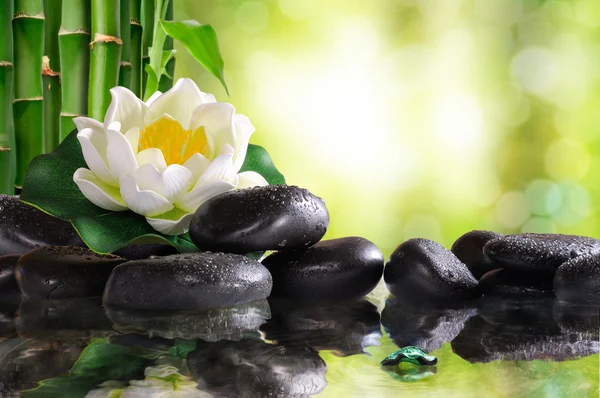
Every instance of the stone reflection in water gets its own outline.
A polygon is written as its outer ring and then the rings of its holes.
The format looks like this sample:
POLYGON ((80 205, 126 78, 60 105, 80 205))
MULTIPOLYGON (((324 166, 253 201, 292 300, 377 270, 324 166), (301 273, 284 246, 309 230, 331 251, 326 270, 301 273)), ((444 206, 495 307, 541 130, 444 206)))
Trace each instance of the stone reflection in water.
POLYGON ((382 313, 382 323, 386 332, 398 347, 413 346, 419 347, 428 353, 439 348, 446 342, 453 340, 462 330, 467 320, 476 315, 477 310, 472 303, 462 307, 451 308, 419 307, 408 305, 390 296, 382 313))
POLYGON ((217 341, 223 339, 236 341, 248 337, 259 337, 259 327, 271 316, 268 300, 261 300, 226 308, 220 308, 201 311, 136 311, 106 306, 107 315, 114 323, 113 328, 122 333, 133 333, 144 334, 152 337, 156 336, 168 339, 179 338, 189 340, 199 339, 207 341, 217 341))
POLYGON ((195 380, 199 383, 198 388, 219 397, 302 397, 319 393, 326 387, 327 366, 316 351, 306 346, 288 346, 267 344, 259 340, 243 340, 238 342, 222 341, 215 343, 198 342, 197 349, 188 355, 187 364, 195 380))
POLYGON ((469 320, 462 331, 451 343, 454 353, 471 362, 486 362, 498 360, 545 360, 562 361, 591 355, 600 352, 599 330, 590 326, 598 323, 598 307, 578 311, 573 307, 567 309, 553 300, 538 300, 530 302, 521 302, 494 300, 486 300, 478 315, 469 320))
POLYGON ((260 328, 266 339, 280 344, 298 346, 307 345, 317 350, 332 350, 337 356, 346 356, 363 353, 365 348, 369 346, 380 345, 381 331, 379 314, 375 305, 364 299, 346 302, 301 302, 284 299, 272 299, 268 300, 271 305, 272 318, 260 328))

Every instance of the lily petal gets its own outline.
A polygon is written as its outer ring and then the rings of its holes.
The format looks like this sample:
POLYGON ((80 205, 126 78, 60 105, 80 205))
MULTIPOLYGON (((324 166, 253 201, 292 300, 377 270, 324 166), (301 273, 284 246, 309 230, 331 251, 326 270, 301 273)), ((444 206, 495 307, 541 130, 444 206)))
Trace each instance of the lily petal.
POLYGON ((210 164, 201 176, 193 189, 209 181, 216 180, 225 180, 234 175, 232 168, 232 159, 234 155, 233 149, 230 145, 226 144, 222 148, 221 153, 210 164))
POLYGON ((190 158, 182 165, 192 172, 192 176, 191 178, 193 182, 196 182, 208 167, 211 162, 205 157, 198 153, 193 154, 190 158))
POLYGON ((225 143, 234 146, 236 136, 234 129, 234 122, 235 108, 230 103, 209 103, 198 106, 193 113, 190 128, 193 132, 201 126, 202 126, 207 137, 210 147, 209 157, 213 157, 225 143))
POLYGON ((96 132, 101 134, 104 132, 104 128, 103 124, 96 120, 88 117, 81 116, 73 118, 73 121, 80 132, 86 128, 90 128, 96 132))
POLYGON ((135 155, 136 154, 137 154, 139 147, 139 143, 140 131, 138 127, 134 127, 125 133, 125 136, 129 143, 135 155))
POLYGON ((148 148, 137 153, 136 158, 139 166, 146 164, 151 164, 155 166, 160 172, 164 171, 167 167, 166 161, 163 154, 161 150, 157 148, 148 148))
POLYGON ((189 230, 190 223, 194 213, 184 211, 176 208, 169 212, 153 217, 147 217, 146 219, 149 224, 156 230, 167 235, 177 235, 185 233, 189 230))
POLYGON ((125 174, 133 173, 138 167, 135 155, 131 147, 127 138, 121 133, 117 131, 108 129, 107 132, 107 158, 109 166, 113 175, 118 178, 125 174))
POLYGON ((190 130, 190 116, 197 107, 203 103, 203 94, 192 80, 187 78, 180 78, 173 87, 157 98, 151 103, 146 113, 144 121, 144 125, 149 126, 156 120, 160 118, 162 114, 168 114, 180 123, 184 130, 190 130))
POLYGON ((233 119, 235 128, 235 139, 234 148, 233 169, 236 174, 242 167, 246 157, 249 140, 255 129, 248 118, 241 114, 236 114, 233 119))
POLYGON ((193 213, 205 202, 215 196, 235 189, 237 184, 223 180, 217 180, 208 182, 197 187, 185 195, 178 201, 176 203, 177 207, 189 212, 193 213))
POLYGON ((242 172, 237 175, 239 179, 236 189, 241 189, 258 186, 264 186, 269 185, 265 178, 257 172, 249 171, 246 172, 242 172))
POLYGON ((90 170, 83 168, 78 168, 74 174, 73 180, 79 188, 83 195, 90 201, 97 206, 110 211, 120 211, 127 210, 126 204, 121 196, 118 188, 109 185, 101 180, 90 170))
POLYGON ((124 201, 131 210, 138 214, 150 217, 165 213, 173 209, 174 207, 168 200, 155 192, 144 190, 140 190, 133 176, 126 174, 119 178, 120 187, 120 191, 124 201))
POLYGON ((158 91, 155 92, 155 93, 150 96, 150 97, 145 103, 148 107, 158 98, 163 94, 162 92, 158 91))
POLYGON ((129 131, 131 128, 136 127, 141 128, 143 125, 143 121, 146 105, 127 88, 117 86, 109 90, 111 91, 112 101, 105 115, 104 124, 105 129, 108 129, 108 127, 112 122, 117 121, 121 123, 122 129, 121 131, 129 131))
POLYGON ((104 182, 115 187, 118 187, 118 181, 112 174, 107 165, 106 152, 107 140, 104 133, 100 134, 90 128, 85 128, 76 135, 79 141, 82 149, 82 153, 89 169, 104 182))
POLYGON ((181 194, 189 189, 192 183, 192 172, 183 166, 175 164, 170 165, 161 173, 153 164, 147 164, 138 168, 134 173, 134 177, 138 184, 139 189, 152 191, 157 193, 166 199, 171 203, 181 196, 181 194))

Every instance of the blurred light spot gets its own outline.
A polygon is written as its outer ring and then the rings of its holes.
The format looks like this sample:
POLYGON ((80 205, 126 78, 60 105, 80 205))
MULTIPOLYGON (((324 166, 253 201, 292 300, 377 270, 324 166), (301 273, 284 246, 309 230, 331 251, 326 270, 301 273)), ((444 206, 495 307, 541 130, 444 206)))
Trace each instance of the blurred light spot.
POLYGON ((504 227, 513 229, 518 228, 524 224, 530 216, 530 210, 525 195, 520 192, 512 191, 514 192, 507 192, 502 195, 496 204, 495 215, 497 222, 504 227))
POLYGON ((555 184, 547 180, 535 180, 525 189, 525 195, 529 206, 533 214, 540 215, 548 215, 556 211, 561 206, 561 191, 557 184, 555 184))
POLYGON ((486 104, 486 112, 492 115, 499 120, 509 126, 514 127, 519 126, 529 118, 530 114, 530 105, 528 100, 520 88, 513 84, 503 84, 492 91, 486 104))
POLYGON ((262 2, 256 1, 249 1, 241 4, 235 11, 235 22, 237 26, 246 32, 252 34, 258 33, 265 29, 268 23, 269 15, 267 8, 262 2))
POLYGON ((592 208, 591 199, 588 190, 584 187, 580 185, 576 185, 570 190, 568 198, 570 206, 573 212, 583 217, 589 216, 592 212, 592 208))
POLYGON ((346 19, 334 26, 334 36, 336 41, 333 56, 337 57, 348 58, 348 62, 363 64, 370 61, 371 58, 376 55, 379 49, 379 35, 376 28, 370 20, 364 17, 358 16, 346 19))
POLYGON ((596 0, 580 0, 574 4, 575 9, 575 13, 577 20, 586 25, 595 28, 600 25, 600 1, 596 0))
POLYGON ((408 219, 404 226, 403 233, 403 238, 406 240, 413 238, 425 238, 439 242, 442 240, 442 236, 440 224, 436 218, 428 215, 415 215, 408 219))
POLYGON ((518 21, 522 13, 522 0, 483 1, 474 0, 473 3, 473 7, 478 14, 490 22, 496 24, 502 24, 509 25, 518 21))
POLYGON ((471 201, 477 205, 482 207, 486 207, 494 203, 497 199, 501 192, 500 183, 495 175, 491 173, 475 173, 472 183, 474 186, 473 193, 470 197, 471 201))
POLYGON ((511 69, 512 75, 519 83, 523 87, 529 91, 539 96, 544 97, 548 96, 554 87, 559 76, 559 67, 555 55, 546 49, 530 47, 519 52, 512 61, 511 69))
POLYGON ((571 183, 564 183, 560 184, 563 200, 562 204, 553 215, 554 220, 560 224, 570 226, 578 223, 592 213, 592 203, 589 193, 586 188, 580 185, 571 183))
POLYGON ((545 167, 548 174, 555 180, 575 180, 580 179, 586 175, 590 167, 590 157, 585 147, 579 142, 560 139, 554 141, 549 147, 546 153, 545 160, 545 167))
POLYGON ((557 233, 556 225, 550 219, 546 218, 537 217, 533 217, 526 222, 521 229, 521 232, 540 233, 557 233))
POLYGON ((476 101, 467 95, 461 94, 452 94, 444 97, 437 103, 434 115, 435 130, 438 137, 442 140, 444 144, 448 145, 454 149, 471 150, 477 143, 482 134, 483 126, 483 119, 481 111, 476 101))
POLYGON ((289 18, 295 20, 300 20, 308 17, 313 10, 316 4, 316 0, 278 0, 279 7, 282 13, 289 18))

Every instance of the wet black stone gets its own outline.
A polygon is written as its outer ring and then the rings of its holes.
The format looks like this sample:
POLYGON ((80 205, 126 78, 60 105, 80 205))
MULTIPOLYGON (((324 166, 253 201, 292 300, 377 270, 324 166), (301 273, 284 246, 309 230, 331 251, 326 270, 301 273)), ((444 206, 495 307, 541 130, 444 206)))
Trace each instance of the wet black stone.
POLYGON ((197 310, 232 306, 264 299, 269 296, 272 286, 271 276, 266 268, 258 262, 241 255, 204 252, 205 253, 181 254, 143 260, 130 261, 115 268, 106 286, 104 294, 104 302, 110 305, 133 309, 148 309, 197 310))
POLYGON ((329 223, 329 215, 323 200, 304 189, 294 186, 279 185, 248 188, 226 192, 203 203, 193 216, 190 227, 190 238, 202 250, 236 253, 249 253, 268 250, 289 250, 305 248, 318 242, 326 233, 329 223))
POLYGON ((525 234, 512 235, 501 237, 488 242, 484 247, 484 253, 489 259, 504 268, 508 268, 534 271, 539 270, 556 271, 559 266, 566 261, 579 256, 591 254, 600 254, 600 240, 587 237, 555 234, 543 234, 523 233, 525 234))
POLYGON ((481 230, 474 230, 463 235, 456 240, 452 246, 451 250, 457 258, 467 266, 475 278, 479 279, 487 272, 501 267, 495 264, 484 255, 483 248, 488 241, 501 237, 502 235, 494 232, 481 230))
POLYGON ((77 247, 56 246, 58 247, 45 247, 33 250, 22 256, 18 262, 15 271, 15 276, 23 294, 31 298, 48 299, 58 299, 100 296, 113 268, 127 260, 113 255, 99 255, 88 249, 77 247))
POLYGON ((564 263, 559 267, 554 278, 554 287, 557 298, 562 301, 576 304, 595 305, 600 305, 600 254, 596 254, 589 256, 583 256, 575 258, 564 263))
POLYGON ((273 316, 260 328, 267 340, 286 346, 302 346, 306 345, 318 351, 325 350, 331 351, 338 356, 347 356, 364 353, 366 348, 370 346, 378 345, 381 337, 380 317, 376 306, 367 300, 326 302, 303 302, 295 300, 275 298, 269 298, 273 316))
POLYGON ((131 260, 145 259, 154 256, 165 256, 179 253, 172 245, 154 244, 133 244, 124 247, 114 252, 115 255, 131 260))
POLYGON ((8 255, 6 256, 0 256, 0 294, 3 294, 20 290, 19 289, 16 280, 14 276, 14 269, 17 262, 20 259, 20 255, 8 255))
POLYGON ((303 251, 283 251, 275 253, 263 260, 263 264, 268 268, 273 277, 273 289, 272 296, 313 300, 344 300, 360 298, 365 296, 375 288, 382 276, 384 260, 380 250, 371 242, 361 237, 348 237, 332 240, 322 241, 303 251))
POLYGON ((218 397, 307 397, 320 393, 326 386, 327 365, 314 349, 304 346, 293 346, 271 345, 258 340, 244 340, 238 342, 222 341, 215 343, 198 342, 198 348, 187 356, 187 363, 193 378, 199 383, 198 389, 212 394, 218 397))
POLYGON ((392 254, 385 268, 384 279, 390 292, 399 300, 416 304, 434 304, 447 305, 476 298, 481 296, 477 281, 463 263, 452 253, 439 244, 430 240, 417 238, 409 240, 400 245, 392 254))
POLYGON ((497 269, 487 273, 479 280, 479 285, 484 295, 492 296, 522 298, 535 298, 554 297, 553 282, 554 274, 550 272, 536 271, 538 272, 532 272, 510 269, 497 269))
POLYGON ((387 334, 398 347, 413 346, 419 347, 426 352, 431 352, 439 348, 445 343, 453 340, 462 330, 466 321, 477 314, 477 307, 469 305, 452 308, 438 308, 410 306, 390 296, 381 315, 381 320, 387 334))
POLYGON ((85 246, 69 222, 63 221, 46 214, 39 210, 20 201, 18 196, 0 195, 0 256, 9 255, 19 255, 24 254, 36 248, 46 246, 85 246))
POLYGON ((237 305, 232 307, 220 308, 198 311, 179 311, 131 310, 106 306, 107 316, 114 322, 114 328, 121 333, 133 333, 144 334, 154 337, 158 336, 167 339, 173 339, 200 340, 216 342, 223 339, 237 341, 246 338, 260 338, 259 329, 271 316, 270 308, 267 300, 263 300, 237 305))

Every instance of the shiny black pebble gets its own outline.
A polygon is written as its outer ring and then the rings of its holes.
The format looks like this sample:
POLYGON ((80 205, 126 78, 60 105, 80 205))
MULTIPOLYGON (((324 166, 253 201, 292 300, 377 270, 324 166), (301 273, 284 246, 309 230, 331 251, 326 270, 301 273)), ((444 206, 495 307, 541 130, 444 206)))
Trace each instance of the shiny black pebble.
POLYGON ((554 286, 556 297, 562 301, 575 304, 594 305, 600 305, 600 254, 595 255, 575 258, 564 263, 558 268, 554 278, 554 286))
POLYGON ((488 242, 484 247, 484 253, 489 259, 504 268, 508 268, 533 271, 540 270, 555 271, 564 262, 579 256, 600 253, 600 240, 587 237, 556 234, 543 234, 523 233, 525 234, 512 235, 501 237, 488 242))
POLYGON ((359 298, 363 297, 373 290, 379 282, 383 273, 384 261, 381 251, 371 242, 366 239, 358 237, 347 237, 332 240, 322 241, 303 251, 279 252, 273 254, 263 260, 263 264, 269 269, 273 278, 273 296, 299 299, 316 300, 343 300, 359 298))
POLYGON ((133 309, 177 309, 188 310, 226 307, 263 299, 269 296, 272 286, 272 277, 263 265, 244 256, 232 254, 203 252, 205 253, 181 254, 143 260, 130 261, 115 268, 106 286, 104 294, 104 302, 110 305, 133 309))
POLYGON ((553 280, 554 274, 550 272, 531 272, 508 269, 498 269, 486 273, 479 281, 481 289, 484 295, 489 296, 520 298, 535 298, 554 297, 553 284, 553 280))
POLYGON ((439 244, 430 240, 417 238, 408 240, 399 246, 392 254, 385 268, 384 279, 390 292, 400 300, 416 304, 448 304, 473 299, 481 296, 477 281, 466 266, 452 253, 439 244))
POLYGON ((9 255, 5 256, 0 256, 0 294, 11 292, 18 291, 18 286, 16 280, 14 276, 14 269, 17 262, 21 256, 19 255, 9 255))
POLYGON ((101 295, 108 278, 114 267, 128 260, 112 255, 99 255, 86 248, 58 246, 59 247, 45 247, 33 250, 21 257, 17 263, 15 270, 15 276, 22 293, 29 297, 44 299, 55 299, 92 297, 101 295))
POLYGON ((234 253, 249 253, 268 250, 289 250, 305 248, 318 242, 325 234, 329 225, 329 215, 324 201, 306 190, 295 186, 273 185, 231 191, 219 195, 202 204, 193 216, 190 227, 190 238, 200 249, 205 250, 234 253))
POLYGON ((484 254, 483 249, 486 243, 491 240, 504 236, 495 232, 480 230, 474 230, 463 235, 456 240, 452 246, 451 250, 457 258, 467 266, 475 278, 479 279, 487 272, 500 267, 487 258, 484 254))

